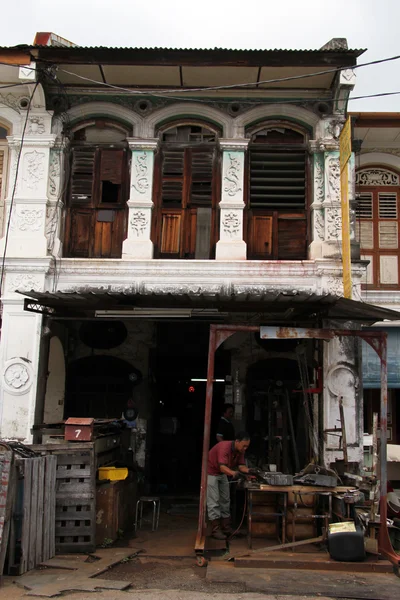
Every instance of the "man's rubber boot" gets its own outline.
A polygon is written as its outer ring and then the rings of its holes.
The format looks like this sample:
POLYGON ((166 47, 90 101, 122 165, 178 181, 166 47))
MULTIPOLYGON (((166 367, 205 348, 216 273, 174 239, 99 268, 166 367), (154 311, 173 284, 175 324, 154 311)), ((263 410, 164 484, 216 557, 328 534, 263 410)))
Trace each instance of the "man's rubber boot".
POLYGON ((226 517, 228 518, 222 518, 221 521, 221 527, 223 534, 224 534, 228 537, 232 535, 233 531, 232 527, 231 526, 231 521, 230 517, 226 517))
POLYGON ((220 519, 216 519, 211 522, 212 526, 212 536, 214 539, 221 540, 226 540, 226 535, 222 532, 220 524, 220 519))

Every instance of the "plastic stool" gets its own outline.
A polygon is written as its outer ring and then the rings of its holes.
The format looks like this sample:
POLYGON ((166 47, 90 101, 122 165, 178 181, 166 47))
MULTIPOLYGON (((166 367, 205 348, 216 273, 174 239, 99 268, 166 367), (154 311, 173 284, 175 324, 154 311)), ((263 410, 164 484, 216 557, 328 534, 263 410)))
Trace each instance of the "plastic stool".
POLYGON ((152 532, 158 529, 159 520, 160 514, 160 498, 153 496, 143 496, 139 498, 136 504, 135 529, 136 532, 139 527, 140 529, 142 524, 143 510, 143 503, 147 502, 153 503, 153 505, 152 532), (139 513, 140 509, 140 517, 138 522, 139 513))

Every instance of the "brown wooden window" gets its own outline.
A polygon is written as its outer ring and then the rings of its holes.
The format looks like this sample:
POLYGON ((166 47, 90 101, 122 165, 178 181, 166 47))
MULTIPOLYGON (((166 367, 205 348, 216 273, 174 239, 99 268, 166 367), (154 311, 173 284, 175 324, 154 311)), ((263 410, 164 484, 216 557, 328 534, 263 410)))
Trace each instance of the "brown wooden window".
POLYGON ((200 125, 189 125, 172 127, 162 134, 162 141, 156 168, 157 178, 155 188, 155 205, 153 225, 153 238, 155 242, 155 256, 161 258, 188 258, 207 259, 213 256, 216 230, 216 194, 218 158, 216 144, 216 132, 200 125))
POLYGON ((356 212, 356 238, 360 244, 361 258, 370 261, 364 283, 367 287, 376 288, 398 289, 400 280, 399 242, 400 214, 399 202, 400 196, 399 175, 379 168, 371 168, 357 173, 356 178, 357 205, 356 212))
POLYGON ((252 259, 265 259, 299 260, 307 258, 307 220, 306 215, 307 169, 307 158, 304 133, 297 131, 284 124, 268 126, 254 134, 249 145, 248 160, 248 184, 247 195, 248 217, 248 256, 252 259))
MULTIPOLYGON (((129 190, 127 162, 127 149, 119 147, 93 146, 84 144, 73 146, 70 157, 70 181, 68 198, 65 243, 65 252, 67 256, 87 258, 120 258, 122 253, 122 242, 125 236, 125 227, 126 205, 129 190)), ((103 136, 111 134, 103 129, 101 132, 103 136)))

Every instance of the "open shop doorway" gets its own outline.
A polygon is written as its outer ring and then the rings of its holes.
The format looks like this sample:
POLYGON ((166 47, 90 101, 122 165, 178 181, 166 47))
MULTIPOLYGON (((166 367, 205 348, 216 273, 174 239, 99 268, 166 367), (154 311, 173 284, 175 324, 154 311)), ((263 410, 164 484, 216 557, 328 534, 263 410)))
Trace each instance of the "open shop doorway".
MULTIPOLYGON (((309 340, 303 344, 287 341, 288 350, 286 354, 259 360, 248 367, 246 381, 247 428, 251 435, 252 442, 250 450, 254 460, 262 468, 272 465, 278 472, 295 474, 310 462, 318 451, 317 433, 318 429, 318 398, 310 392, 317 377, 318 367, 313 364, 313 342, 309 340)), ((277 346, 282 342, 274 341, 277 346)))
MULTIPOLYGON (((157 324, 157 342, 152 354, 150 362, 156 390, 156 406, 154 414, 151 456, 151 486, 154 493, 169 495, 198 495, 200 486, 202 449, 203 441, 209 333, 209 323, 174 323, 166 322, 157 324)), ((226 377, 230 372, 230 352, 222 349, 216 355, 214 394, 211 445, 214 444, 217 423, 224 403, 226 377)))

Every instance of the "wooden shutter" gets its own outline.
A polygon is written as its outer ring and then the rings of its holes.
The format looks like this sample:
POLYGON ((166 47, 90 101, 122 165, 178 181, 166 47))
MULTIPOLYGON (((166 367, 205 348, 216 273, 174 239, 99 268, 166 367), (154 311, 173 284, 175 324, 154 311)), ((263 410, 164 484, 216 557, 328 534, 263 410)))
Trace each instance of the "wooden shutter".
POLYGON ((122 184, 123 178, 124 150, 103 149, 101 150, 100 165, 100 181, 109 181, 115 184, 122 184))
POLYGON ((249 153, 250 167, 250 203, 251 207, 290 208, 305 208, 306 176, 306 156, 304 150, 274 150, 269 147, 256 146, 251 148, 249 153))
POLYGON ((188 203, 193 206, 212 206, 213 186, 214 163, 215 151, 213 147, 207 148, 194 148, 190 150, 190 173, 191 177, 190 196, 188 203))
POLYGON ((181 246, 182 215, 181 211, 164 211, 163 209, 162 213, 161 236, 161 247, 160 249, 162 254, 175 255, 176 259, 181 255, 181 246))
POLYGON ((278 260, 304 260, 307 256, 307 225, 306 218, 302 215, 286 215, 280 214, 278 217, 278 260))
POLYGON ((273 217, 258 214, 254 214, 251 219, 249 242, 249 256, 253 259, 264 259, 271 258, 273 250, 272 245, 272 235, 273 217))
POLYGON ((95 156, 95 148, 77 147, 72 150, 71 177, 71 205, 83 205, 90 206, 93 202, 94 176, 95 156))
POLYGON ((85 258, 90 257, 90 248, 91 238, 93 237, 94 229, 93 219, 95 214, 93 210, 82 208, 75 208, 70 215, 70 222, 69 233, 70 239, 68 240, 69 253, 71 256, 85 258))

